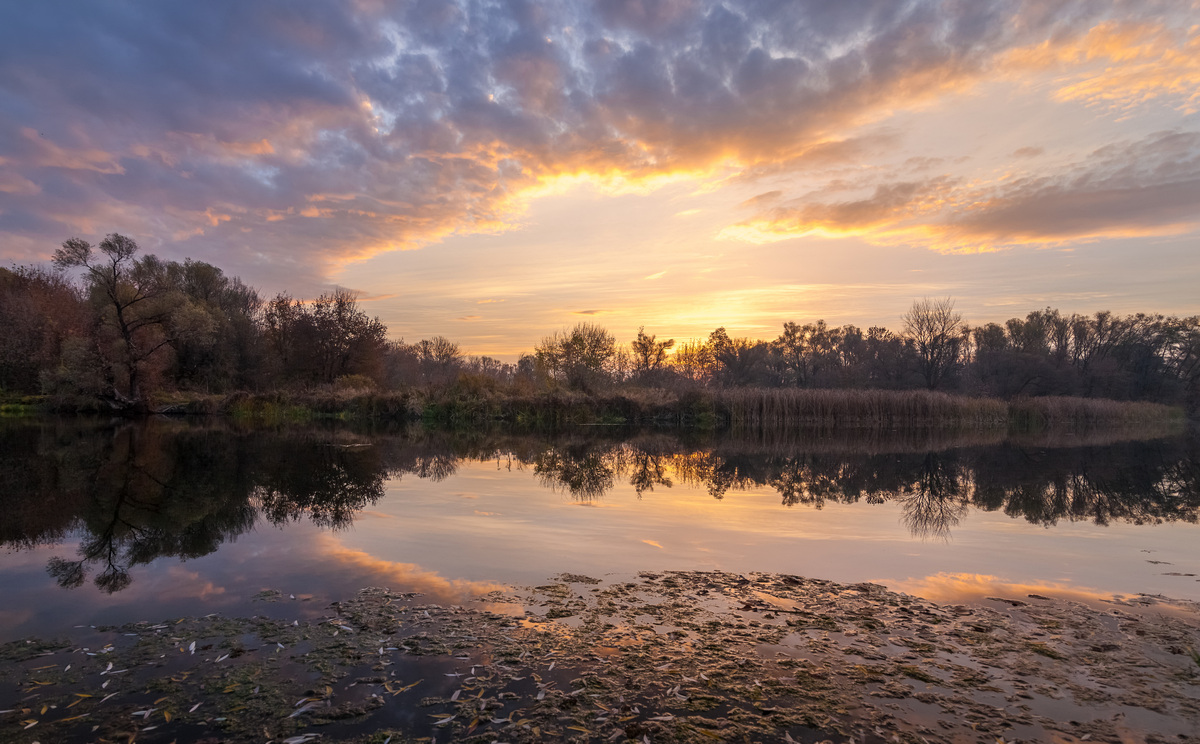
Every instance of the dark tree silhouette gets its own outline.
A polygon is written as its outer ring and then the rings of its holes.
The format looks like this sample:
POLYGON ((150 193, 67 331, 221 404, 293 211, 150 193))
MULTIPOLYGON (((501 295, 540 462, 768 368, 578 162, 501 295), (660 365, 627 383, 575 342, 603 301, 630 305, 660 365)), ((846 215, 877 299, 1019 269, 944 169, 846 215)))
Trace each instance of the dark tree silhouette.
POLYGON ((939 387, 957 364, 962 340, 961 335, 963 323, 961 314, 954 312, 954 302, 949 298, 934 300, 926 298, 915 302, 904 317, 905 334, 914 343, 919 360, 921 371, 928 389, 933 390, 939 387))

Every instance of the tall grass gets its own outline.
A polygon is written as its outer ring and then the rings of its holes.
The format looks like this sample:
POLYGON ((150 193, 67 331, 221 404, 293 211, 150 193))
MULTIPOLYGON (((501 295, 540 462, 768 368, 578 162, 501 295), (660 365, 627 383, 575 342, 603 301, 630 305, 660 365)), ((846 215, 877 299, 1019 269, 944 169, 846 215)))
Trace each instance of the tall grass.
POLYGON ((829 427, 904 428, 938 426, 967 427, 1004 427, 1008 421, 1008 407, 1003 401, 986 398, 973 398, 926 391, 769 389, 748 388, 719 391, 715 396, 718 411, 726 416, 730 425, 736 428, 793 426, 798 425, 829 427))
POLYGON ((1161 423, 1184 423, 1184 412, 1180 409, 1154 403, 1068 397, 1017 398, 1008 404, 1010 421, 1017 427, 1036 429, 1066 425, 1073 426, 1136 426, 1161 423))

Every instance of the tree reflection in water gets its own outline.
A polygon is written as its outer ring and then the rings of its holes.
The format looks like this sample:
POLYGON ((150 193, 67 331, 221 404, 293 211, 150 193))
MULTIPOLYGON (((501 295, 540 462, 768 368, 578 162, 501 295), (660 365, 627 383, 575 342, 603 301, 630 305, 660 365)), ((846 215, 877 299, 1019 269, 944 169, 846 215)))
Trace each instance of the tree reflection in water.
POLYGON ((3 436, 11 430, 0 433, 5 455, 0 462, 8 492, 15 496, 15 520, 2 536, 6 545, 25 546, 59 542, 73 531, 83 535, 76 559, 51 558, 47 570, 62 587, 82 586, 89 572, 98 569, 92 581, 109 594, 130 585, 130 569, 167 556, 184 560, 210 554, 224 542, 252 530, 261 516, 275 525, 305 517, 325 528, 349 526, 357 512, 383 496, 386 473, 380 458, 371 446, 347 446, 313 435, 250 434, 152 421, 81 432, 69 426, 36 428, 36 436, 3 436), (65 510, 42 505, 70 505, 65 510))
POLYGON ((461 461, 489 461, 531 471, 539 483, 581 501, 595 501, 625 482, 641 499, 676 485, 702 490, 718 500, 748 490, 775 490, 784 507, 820 508, 826 503, 899 503, 903 524, 915 538, 947 539, 973 507, 1049 526, 1062 520, 1145 524, 1167 521, 1195 522, 1200 508, 1200 459, 1196 439, 1181 438, 1107 443, 1076 437, 1064 441, 976 442, 935 437, 929 441, 905 432, 892 441, 874 434, 867 440, 816 433, 766 441, 725 436, 694 443, 663 434, 641 434, 626 438, 576 435, 556 438, 474 433, 469 439, 419 431, 357 433, 344 428, 270 431, 157 420, 109 425, 0 423, 0 485, 6 495, 5 516, 0 522, 0 544, 18 550, 62 543, 74 534, 82 538, 75 558, 52 557, 47 571, 62 587, 81 587, 90 574, 95 585, 110 594, 129 586, 132 569, 161 557, 196 558, 253 529, 261 520, 276 525, 305 520, 329 530, 348 527, 360 511, 382 498, 387 481, 409 475, 438 482, 453 475, 461 461))

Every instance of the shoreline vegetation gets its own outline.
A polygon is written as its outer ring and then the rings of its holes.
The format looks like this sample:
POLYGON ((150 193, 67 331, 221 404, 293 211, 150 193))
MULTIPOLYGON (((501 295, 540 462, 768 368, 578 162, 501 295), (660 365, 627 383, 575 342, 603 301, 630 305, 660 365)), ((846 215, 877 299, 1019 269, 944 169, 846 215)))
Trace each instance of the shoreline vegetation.
POLYGON ((449 427, 490 423, 543 427, 611 423, 697 427, 991 427, 1102 426, 1174 419, 1179 408, 1200 419, 1200 316, 1080 314, 1045 308, 999 323, 967 324, 950 298, 914 300, 899 328, 831 326, 823 320, 785 321, 776 338, 739 337, 721 325, 702 339, 661 338, 642 326, 627 343, 599 324, 586 321, 551 333, 512 362, 468 353, 443 335, 406 342, 361 308, 354 292, 339 288, 302 301, 283 292, 270 299, 214 265, 188 259, 181 263, 141 254, 135 240, 113 233, 96 245, 71 237, 54 255, 52 268, 32 266, 0 270, 0 413, 15 414, 39 408, 136 416, 155 412, 216 413, 284 420, 330 416, 417 420, 449 427))
POLYGON ((867 583, 848 585, 791 575, 705 571, 644 572, 600 578, 564 573, 537 587, 509 587, 455 606, 432 604, 415 593, 369 587, 325 606, 271 588, 255 596, 258 611, 249 619, 209 615, 77 630, 74 638, 29 638, 0 645, 0 726, 6 742, 169 741, 176 739, 297 744, 323 740, 372 744, 444 741, 823 742, 1167 741, 1193 736, 1200 713, 1194 690, 1200 682, 1200 659, 1192 648, 1200 632, 1200 605, 1145 595, 1087 601, 1028 594, 939 604, 867 583))
MULTIPOLYGON (((1158 432, 1182 431, 1188 422, 1184 409, 1157 403, 1053 396, 1005 400, 923 391, 740 388, 690 391, 682 394, 660 389, 629 389, 601 395, 563 390, 516 396, 496 389, 451 385, 444 388, 386 392, 350 388, 255 394, 239 392, 230 395, 162 394, 154 396, 147 407, 149 413, 230 417, 235 420, 274 425, 332 419, 373 422, 418 422, 437 428, 507 426, 522 429, 549 429, 574 426, 607 425, 737 431, 794 428, 876 430, 933 429, 1037 431, 1102 427, 1143 427, 1158 432)), ((85 399, 56 400, 38 395, 0 402, 0 415, 35 415, 45 413, 112 413, 98 401, 85 399)))

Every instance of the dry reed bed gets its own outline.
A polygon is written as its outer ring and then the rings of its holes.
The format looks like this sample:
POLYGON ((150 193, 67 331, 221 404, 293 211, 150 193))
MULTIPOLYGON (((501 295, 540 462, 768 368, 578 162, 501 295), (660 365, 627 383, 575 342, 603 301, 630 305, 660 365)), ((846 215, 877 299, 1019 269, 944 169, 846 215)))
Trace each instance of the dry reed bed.
POLYGON ((847 425, 892 428, 933 425, 971 427, 1006 426, 1009 418, 1008 405, 997 399, 975 398, 925 391, 766 389, 746 388, 722 391, 716 394, 717 409, 727 414, 730 424, 735 427, 796 425, 841 426, 847 425))
POLYGON ((1020 428, 1115 426, 1137 426, 1183 423, 1183 410, 1153 403, 1066 397, 1022 398, 1007 402, 998 399, 961 396, 929 391, 841 390, 771 389, 746 388, 721 391, 715 394, 717 410, 735 427, 795 426, 895 428, 938 427, 981 428, 1014 426, 1020 428))
POLYGON ((1181 409, 1154 403, 1071 397, 1042 397, 1038 398, 1020 398, 1009 403, 1010 417, 1014 422, 1031 424, 1038 426, 1069 424, 1076 425, 1139 425, 1170 421, 1183 422, 1183 413, 1181 409))

